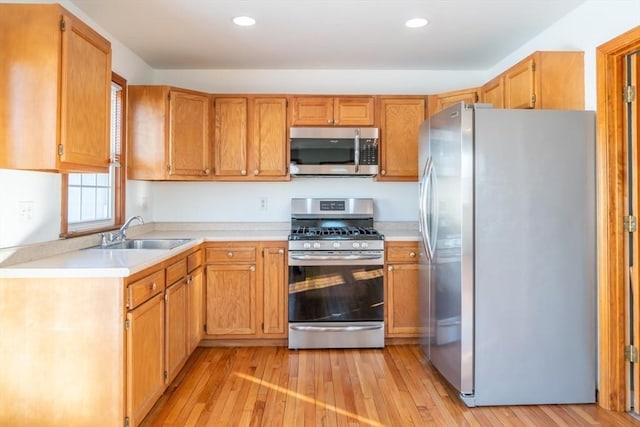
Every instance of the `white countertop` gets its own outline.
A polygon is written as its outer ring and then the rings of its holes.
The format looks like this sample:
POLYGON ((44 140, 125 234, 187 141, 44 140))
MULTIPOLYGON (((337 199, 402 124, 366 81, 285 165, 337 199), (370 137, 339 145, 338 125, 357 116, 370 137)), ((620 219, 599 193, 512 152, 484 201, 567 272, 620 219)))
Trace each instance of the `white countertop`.
MULTIPOLYGON (((126 250, 88 249, 67 250, 66 252, 51 256, 46 256, 28 261, 10 265, 0 268, 0 278, 91 277, 126 277, 152 266, 193 247, 208 241, 287 241, 289 228, 261 229, 259 224, 239 229, 215 229, 199 230, 188 227, 177 227, 178 229, 165 229, 161 226, 129 238, 182 238, 193 239, 189 242, 170 250, 130 249, 126 250)), ((387 241, 414 241, 418 239, 418 234, 415 228, 392 224, 378 224, 377 227, 387 241)), ((94 242, 86 246, 93 246, 94 242)))

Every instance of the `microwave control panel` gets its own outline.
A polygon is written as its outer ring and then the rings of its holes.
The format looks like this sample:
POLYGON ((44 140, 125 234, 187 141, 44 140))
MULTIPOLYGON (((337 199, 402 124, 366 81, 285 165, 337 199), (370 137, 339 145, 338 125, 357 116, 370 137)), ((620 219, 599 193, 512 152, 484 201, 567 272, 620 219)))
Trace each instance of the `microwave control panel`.
POLYGON ((378 146, 376 140, 372 139, 368 139, 366 140, 361 140, 360 155, 360 164, 365 165, 378 165, 378 146))

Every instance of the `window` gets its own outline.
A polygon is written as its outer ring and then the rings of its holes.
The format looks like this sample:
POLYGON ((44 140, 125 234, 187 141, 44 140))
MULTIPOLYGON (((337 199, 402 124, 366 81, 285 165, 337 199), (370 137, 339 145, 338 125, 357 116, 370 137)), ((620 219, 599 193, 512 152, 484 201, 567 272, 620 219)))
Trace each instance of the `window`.
POLYGON ((111 129, 110 133, 111 153, 111 165, 108 173, 71 173, 63 175, 62 184, 62 215, 61 236, 67 236, 85 234, 111 229, 121 225, 124 215, 125 175, 124 137, 125 133, 126 80, 113 72, 111 90, 111 129))

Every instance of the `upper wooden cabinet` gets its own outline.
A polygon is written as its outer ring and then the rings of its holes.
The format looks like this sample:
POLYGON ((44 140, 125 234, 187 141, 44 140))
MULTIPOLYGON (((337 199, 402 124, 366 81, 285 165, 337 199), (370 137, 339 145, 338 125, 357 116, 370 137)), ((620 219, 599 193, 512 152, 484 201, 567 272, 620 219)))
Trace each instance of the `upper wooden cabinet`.
POLYGON ((504 108, 504 76, 500 75, 486 83, 481 87, 480 94, 480 102, 492 104, 493 108, 504 108))
POLYGON ((110 127, 111 46, 109 42, 58 4, 0 4, 0 38, 2 45, 0 79, 6 85, 0 93, 0 168, 73 172, 107 172, 110 161, 109 131, 110 127))
POLYGON ((197 180, 206 179, 211 176, 211 157, 209 131, 209 98, 207 94, 166 86, 129 86, 129 124, 128 177, 132 179, 155 180, 197 180))
POLYGON ((380 141, 380 161, 377 179, 383 181, 416 181, 418 176, 418 147, 419 127, 425 118, 425 97, 379 97, 378 101, 379 109, 380 141))
POLYGON ((468 89, 460 90, 429 96, 429 115, 432 115, 452 105, 462 101, 466 103, 471 104, 478 102, 479 98, 479 88, 472 88, 468 89))
POLYGON ((291 116, 291 126, 374 126, 374 109, 375 103, 373 97, 335 97, 318 96, 314 97, 292 97, 291 116))
POLYGON ((503 73, 504 81, 504 108, 565 109, 580 110, 584 109, 584 52, 551 52, 537 51, 503 73))
POLYGON ((224 180, 254 180, 288 180, 287 102, 286 97, 252 96, 240 96, 226 97, 220 96, 214 98, 214 155, 215 161, 214 178, 224 180))

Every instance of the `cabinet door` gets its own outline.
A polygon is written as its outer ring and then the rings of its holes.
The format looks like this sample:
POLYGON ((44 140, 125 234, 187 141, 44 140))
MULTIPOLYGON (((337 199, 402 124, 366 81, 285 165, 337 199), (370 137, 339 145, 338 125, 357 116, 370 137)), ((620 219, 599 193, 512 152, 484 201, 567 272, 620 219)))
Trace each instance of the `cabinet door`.
POLYGON ((332 125, 334 116, 333 107, 333 98, 329 97, 292 97, 292 109, 291 126, 323 126, 332 125))
POLYGON ((398 337, 418 337, 420 333, 418 303, 419 299, 418 288, 418 264, 394 264, 387 267, 387 317, 386 321, 387 325, 387 335, 398 337))
POLYGON ((283 244, 279 246, 271 246, 263 248, 263 333, 273 337, 277 336, 286 337, 287 328, 286 330, 287 267, 285 245, 283 244))
POLYGON ((425 98, 411 99, 399 99, 381 98, 380 103, 380 125, 381 129, 380 146, 380 169, 377 180, 400 181, 417 181, 418 171, 418 128, 425 118, 425 98))
POLYGON ((287 137, 286 113, 287 103, 286 98, 255 98, 253 105, 253 135, 251 139, 253 172, 254 178, 265 177, 270 178, 287 176, 288 142, 287 137))
POLYGON ((347 98, 335 98, 334 103, 334 113, 333 124, 335 125, 348 126, 373 126, 374 122, 374 98, 370 97, 349 97, 347 98))
POLYGON ((535 65, 534 58, 531 57, 521 62, 504 73, 505 99, 505 108, 535 108, 535 65))
POLYGON ((201 266, 191 273, 188 288, 188 353, 191 354, 199 344, 202 338, 204 321, 204 308, 203 304, 204 294, 204 270, 201 266))
POLYGON ((482 86, 481 91, 481 103, 487 103, 492 104, 493 108, 504 108, 504 90, 503 79, 501 75, 482 86))
POLYGON ((215 133, 214 138, 215 156, 215 175, 220 177, 231 176, 246 176, 248 164, 247 159, 247 130, 248 102, 246 98, 216 98, 214 107, 215 119, 215 133))
POLYGON ((165 312, 166 316, 165 320, 166 334, 166 350, 165 354, 167 378, 165 382, 170 383, 185 363, 188 355, 187 330, 187 279, 185 278, 167 288, 165 296, 166 305, 165 312))
POLYGON ((206 275, 206 333, 210 335, 255 335, 257 331, 256 324, 256 269, 254 265, 213 265, 207 266, 206 275))
POLYGON ((134 310, 127 313, 128 326, 127 331, 127 348, 126 352, 127 368, 127 414, 129 418, 131 427, 139 425, 142 420, 163 392, 165 383, 164 372, 164 344, 165 338, 164 317, 164 294, 158 294, 134 310))
POLYGON ((170 134, 169 145, 169 176, 208 176, 210 172, 210 162, 209 133, 208 129, 209 123, 209 100, 207 96, 193 94, 172 90, 170 94, 169 129, 170 134))
POLYGON ((83 23, 74 19, 69 15, 64 15, 63 20, 65 29, 62 33, 62 53, 60 121, 60 136, 61 146, 58 152, 62 169, 75 169, 73 165, 87 166, 79 169, 107 172, 110 161, 110 111, 111 89, 111 45, 83 23))
POLYGON ((449 107, 450 106, 460 102, 464 102, 467 104, 473 104, 479 101, 479 90, 476 88, 467 89, 461 90, 438 94, 439 95, 430 96, 429 101, 429 114, 430 116, 449 107))

